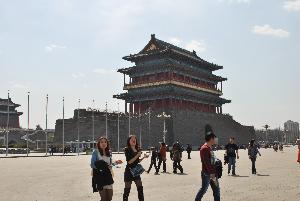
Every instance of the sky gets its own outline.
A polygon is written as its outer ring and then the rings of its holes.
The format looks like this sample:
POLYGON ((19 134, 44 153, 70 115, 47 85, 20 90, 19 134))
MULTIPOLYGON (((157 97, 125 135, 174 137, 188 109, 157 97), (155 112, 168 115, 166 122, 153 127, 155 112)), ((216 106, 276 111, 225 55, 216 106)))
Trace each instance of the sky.
POLYGON ((27 128, 27 92, 30 91, 30 127, 33 128, 38 124, 45 128, 45 113, 46 95, 49 94, 48 120, 48 128, 54 128, 56 119, 62 118, 62 100, 65 96, 65 118, 73 117, 73 110, 79 106, 78 99, 82 108, 91 107, 93 98, 95 102, 95 108, 104 109, 107 100, 109 110, 117 110, 119 102, 121 111, 124 111, 124 102, 112 98, 113 94, 122 93, 123 75, 116 72, 117 68, 132 67, 133 63, 122 60, 122 56, 137 53, 148 43, 151 34, 156 34, 157 38, 190 50, 195 50, 200 57, 211 62, 224 66, 225 68, 214 73, 228 78, 227 82, 223 83, 223 97, 233 101, 223 107, 223 112, 231 114, 237 122, 259 128, 266 124, 274 128, 282 125, 288 120, 300 121, 299 93, 300 79, 299 57, 300 47, 300 0, 158 0, 129 0, 123 1, 85 0, 0 0, 0 98, 6 98, 9 89, 13 102, 21 104, 18 110, 24 112, 20 119, 21 126, 27 128))

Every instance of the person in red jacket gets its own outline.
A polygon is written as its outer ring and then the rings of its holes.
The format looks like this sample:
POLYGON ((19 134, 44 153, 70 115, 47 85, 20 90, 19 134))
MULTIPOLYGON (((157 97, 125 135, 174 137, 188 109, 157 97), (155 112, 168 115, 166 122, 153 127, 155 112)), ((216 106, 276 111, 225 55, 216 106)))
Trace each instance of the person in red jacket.
POLYGON ((202 170, 201 174, 202 182, 202 186, 200 190, 198 192, 196 196, 195 201, 201 201, 209 186, 210 185, 213 191, 214 201, 220 201, 220 190, 218 181, 216 175, 215 162, 216 158, 215 160, 214 152, 212 151, 212 147, 216 142, 215 137, 216 139, 216 136, 213 132, 211 127, 208 125, 206 125, 205 130, 205 139, 206 143, 202 146, 200 150, 200 154, 202 165, 202 170))

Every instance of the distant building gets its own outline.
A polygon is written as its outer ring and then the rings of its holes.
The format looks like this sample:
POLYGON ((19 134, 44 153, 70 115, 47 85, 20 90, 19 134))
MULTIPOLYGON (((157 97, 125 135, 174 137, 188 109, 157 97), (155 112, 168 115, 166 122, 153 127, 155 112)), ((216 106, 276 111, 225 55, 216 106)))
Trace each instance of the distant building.
POLYGON ((17 104, 16 104, 11 101, 11 97, 8 101, 8 99, 1 99, 0 97, 0 128, 5 128, 7 127, 8 113, 8 108, 9 110, 9 127, 12 128, 20 128, 19 120, 19 116, 23 114, 22 112, 19 112, 15 109, 21 105, 17 104))
POLYGON ((284 123, 284 129, 286 133, 286 141, 290 143, 291 143, 295 142, 298 137, 299 139, 299 124, 298 122, 294 122, 290 120, 288 120, 288 121, 284 123))

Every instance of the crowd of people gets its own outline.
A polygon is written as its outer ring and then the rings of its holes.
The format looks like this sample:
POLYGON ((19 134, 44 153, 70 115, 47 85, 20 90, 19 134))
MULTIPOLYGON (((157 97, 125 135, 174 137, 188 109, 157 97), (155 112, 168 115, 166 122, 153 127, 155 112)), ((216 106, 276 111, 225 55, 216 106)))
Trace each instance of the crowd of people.
MULTIPOLYGON (((144 190, 141 175, 144 172, 149 173, 154 166, 155 174, 159 174, 160 169, 163 164, 162 173, 166 173, 166 164, 168 147, 164 142, 160 143, 159 150, 152 146, 150 150, 151 155, 143 152, 140 148, 135 135, 132 135, 128 137, 126 146, 124 150, 126 161, 126 165, 124 173, 124 182, 123 201, 128 201, 131 190, 132 182, 134 182, 138 193, 138 197, 139 201, 144 201, 144 190), (140 162, 147 158, 150 157, 150 165, 147 172, 140 163, 140 162)), ((108 139, 102 136, 97 143, 97 148, 93 151, 90 165, 92 169, 92 182, 93 192, 99 192, 101 201, 111 201, 113 196, 113 166, 124 163, 120 160, 113 161, 108 139)), ((216 143, 216 136, 211 127, 208 124, 205 128, 205 142, 200 149, 200 156, 202 164, 202 169, 201 173, 202 183, 201 187, 195 197, 195 201, 201 201, 209 186, 212 188, 214 200, 219 201, 220 199, 220 189, 218 180, 222 177, 222 162, 216 158, 214 153, 213 148, 216 143)), ((224 164, 228 164, 228 175, 236 176, 236 168, 235 170, 236 159, 239 159, 238 147, 235 143, 235 139, 231 137, 228 144, 225 147, 224 164)), ((173 162, 173 173, 177 175, 178 171, 183 174, 183 168, 181 164, 182 158, 183 147, 177 140, 173 145, 170 151, 170 157, 173 162)), ((252 174, 257 174, 256 163, 257 155, 261 156, 258 145, 256 144, 254 138, 249 142, 248 149, 248 156, 251 162, 252 170, 252 174)), ((186 149, 189 160, 192 149, 191 145, 187 145, 186 149)), ((300 139, 298 145, 299 150, 298 157, 298 161, 300 164, 300 139)))

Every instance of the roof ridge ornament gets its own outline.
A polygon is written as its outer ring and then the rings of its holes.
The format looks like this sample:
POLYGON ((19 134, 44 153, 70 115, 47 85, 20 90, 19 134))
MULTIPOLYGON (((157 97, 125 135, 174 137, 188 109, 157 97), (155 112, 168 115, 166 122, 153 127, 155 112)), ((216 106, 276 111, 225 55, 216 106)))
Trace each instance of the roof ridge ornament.
POLYGON ((151 39, 155 39, 155 34, 151 34, 151 39))

